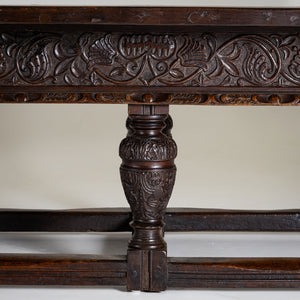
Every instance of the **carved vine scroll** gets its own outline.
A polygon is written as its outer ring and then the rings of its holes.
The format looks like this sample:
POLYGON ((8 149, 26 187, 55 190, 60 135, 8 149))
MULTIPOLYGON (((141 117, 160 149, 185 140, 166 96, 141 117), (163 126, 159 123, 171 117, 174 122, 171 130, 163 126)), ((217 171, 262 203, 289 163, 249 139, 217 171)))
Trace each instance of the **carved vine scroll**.
POLYGON ((300 86, 300 38, 298 33, 280 34, 196 33, 183 34, 167 33, 127 33, 101 32, 54 33, 44 32, 1 32, 0 37, 0 86, 30 87, 39 86, 55 87, 64 86, 79 86, 102 87, 112 86, 121 87, 195 87, 203 88, 216 87, 229 87, 233 88, 246 87, 275 87, 282 88, 291 87, 296 88, 300 86))

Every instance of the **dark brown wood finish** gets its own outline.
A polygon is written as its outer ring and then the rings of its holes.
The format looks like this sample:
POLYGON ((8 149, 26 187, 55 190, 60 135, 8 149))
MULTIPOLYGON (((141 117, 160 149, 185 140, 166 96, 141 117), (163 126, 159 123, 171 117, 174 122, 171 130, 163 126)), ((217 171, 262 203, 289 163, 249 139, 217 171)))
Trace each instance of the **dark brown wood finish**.
POLYGON ((127 264, 125 256, 112 256, 82 255, 64 255, 42 254, 0 254, 0 285, 89 285, 126 285, 127 264))
MULTIPOLYGON (((0 285, 86 285, 90 286, 97 285, 127 285, 126 273, 136 269, 141 272, 146 268, 141 268, 145 264, 149 268, 148 259, 143 260, 143 253, 140 252, 141 262, 134 267, 128 269, 125 256, 117 256, 105 257, 94 255, 61 255, 39 254, 0 254, 0 285)), ((196 288, 300 288, 300 258, 168 258, 168 280, 168 287, 196 288)), ((157 273, 153 273, 148 282, 144 280, 142 288, 147 289, 153 285, 166 285, 165 281, 157 281, 157 273)), ((160 265, 159 257, 154 256, 151 260, 160 265)))
POLYGON ((109 25, 116 25, 120 26, 129 25, 150 25, 154 26, 171 25, 186 25, 190 26, 194 25, 225 26, 246 26, 287 27, 300 26, 300 13, 298 8, 228 8, 174 7, 1 7, 1 24, 75 24, 84 25, 88 24, 109 25))
POLYGON ((0 231, 55 231, 59 232, 130 231, 128 223, 132 217, 133 236, 129 243, 127 257, 120 257, 0 254, 0 285, 8 284, 127 285, 128 290, 161 291, 168 287, 249 288, 300 288, 300 258, 173 258, 167 259, 167 248, 163 236, 164 220, 166 224, 165 231, 299 231, 299 210, 277 211, 245 211, 182 209, 166 209, 175 179, 176 145, 171 136, 172 120, 168 113, 169 104, 214 105, 259 105, 296 106, 300 104, 300 9, 284 9, 169 7, 0 7, 0 103, 106 103, 129 104, 128 134, 120 146, 122 184, 131 209, 111 209, 58 211, 0 210, 0 231))
POLYGON ((298 9, 267 9, 137 8, 103 7, 93 8, 1 7, 0 12, 0 84, 1 88, 0 102, 75 103, 175 104, 268 105, 298 105, 300 97, 299 53, 300 45, 299 31, 300 25, 300 14, 298 9), (150 93, 148 99, 142 96, 150 93))
MULTIPOLYGON (((242 90, 240 94, 217 94, 195 93, 192 90, 191 93, 171 93, 173 94, 155 92, 155 88, 150 91, 151 98, 145 98, 143 94, 136 92, 129 91, 128 93, 105 92, 101 93, 81 93, 59 92, 37 93, 26 92, 14 93, 0 93, 0 103, 78 103, 127 104, 149 104, 170 105, 168 104, 178 105, 182 104, 189 105, 236 105, 240 106, 253 105, 258 105, 263 106, 267 105, 280 106, 295 106, 300 104, 300 97, 295 89, 286 90, 280 94, 268 94, 266 89, 262 89, 261 94, 256 94, 246 93, 242 90)), ((3 87, 3 91, 8 88, 3 87)), ((180 89, 174 88, 172 90, 178 90, 180 89)))
MULTIPOLYGON (((127 232, 133 229, 128 225, 132 218, 131 212, 129 208, 101 208, 103 209, 67 210, 0 210, 0 232, 106 232, 127 232)), ((164 217, 165 226, 164 231, 169 232, 196 231, 251 231, 286 232, 300 232, 300 210, 256 211, 204 209, 188 208, 167 208, 164 217)))
MULTIPOLYGON (((128 135, 121 143, 119 152, 122 159, 122 164, 120 168, 121 179, 124 191, 132 211, 133 220, 130 224, 133 229, 133 236, 129 243, 128 256, 128 263, 129 269, 127 286, 128 290, 159 291, 167 289, 167 261, 166 244, 163 238, 162 230, 164 225, 163 218, 173 187, 175 181, 176 169, 174 163, 177 153, 177 147, 170 133, 172 122, 168 114, 169 110, 169 106, 163 106, 129 105, 129 117, 127 121, 128 135)), ((152 97, 149 95, 145 95, 145 98, 152 97)))
POLYGON ((82 31, 68 33, 41 31, 33 31, 25 32, 18 30, 7 32, 3 28, 0 37, 1 53, 0 84, 2 88, 2 101, 49 102, 54 98, 62 102, 82 102, 83 97, 87 102, 134 103, 149 104, 162 103, 186 103, 194 99, 193 104, 271 104, 286 103, 299 104, 299 83, 298 64, 300 44, 300 39, 296 30, 275 33, 267 32, 259 34, 253 33, 251 28, 241 33, 224 33, 199 31, 195 33, 138 33, 134 32, 118 33, 107 31, 86 32, 82 31), (276 88, 274 97, 264 96, 265 93, 269 94, 270 88, 276 88), (144 93, 157 93, 146 99, 142 97, 144 93), (81 95, 74 97, 74 90, 81 95), (65 96, 61 91, 68 92, 65 96), (42 90, 44 94, 38 93, 42 90))
POLYGON ((131 213, 129 208, 119 208, 103 208, 102 209, 68 210, 18 210, 14 209, 4 210, 0 210, 0 232, 83 232, 114 232, 131 231, 132 229, 129 225, 131 218, 131 213))
POLYGON ((300 288, 300 258, 169 258, 168 269, 169 267, 168 280, 168 287, 226 288, 300 288))
POLYGON ((270 210, 262 211, 232 210, 208 209, 184 208, 171 208, 167 210, 165 217, 166 225, 166 231, 254 231, 277 232, 295 232, 300 231, 300 210, 270 210))

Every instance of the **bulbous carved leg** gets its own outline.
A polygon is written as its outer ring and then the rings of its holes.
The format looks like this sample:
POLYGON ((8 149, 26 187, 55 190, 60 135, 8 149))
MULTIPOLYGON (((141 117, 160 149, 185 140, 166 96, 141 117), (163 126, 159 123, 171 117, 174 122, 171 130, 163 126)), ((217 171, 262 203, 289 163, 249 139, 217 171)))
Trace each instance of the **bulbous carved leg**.
POLYGON ((172 121, 168 114, 168 106, 155 106, 129 105, 129 117, 127 121, 128 135, 121 143, 120 148, 120 155, 122 162, 120 169, 121 178, 125 194, 132 210, 133 219, 131 223, 133 230, 133 236, 129 243, 128 256, 128 290, 137 289, 147 291, 158 291, 166 289, 167 281, 167 265, 166 244, 163 238, 162 230, 164 225, 163 218, 173 187, 175 180, 176 169, 174 162, 177 152, 177 147, 171 136, 170 132, 172 125, 172 121))

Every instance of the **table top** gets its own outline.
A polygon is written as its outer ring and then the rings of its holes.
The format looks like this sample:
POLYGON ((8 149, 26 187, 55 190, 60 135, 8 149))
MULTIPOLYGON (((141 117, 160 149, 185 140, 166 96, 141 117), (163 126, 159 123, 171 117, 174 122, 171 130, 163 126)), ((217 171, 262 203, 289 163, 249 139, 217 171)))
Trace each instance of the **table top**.
POLYGON ((225 26, 266 26, 268 27, 277 26, 285 27, 294 26, 300 27, 300 8, 230 8, 188 7, 90 7, 52 7, 42 6, 36 7, 8 6, 4 6, 0 8, 0 24, 76 24, 123 25, 147 25, 156 26, 169 25, 173 26, 178 25, 194 26, 192 25, 225 26))
POLYGON ((252 105, 298 105, 300 101, 300 9, 284 8, 213 8, 188 7, 0 7, 0 86, 1 90, 0 102, 80 103, 84 102, 95 103, 189 104, 252 105))

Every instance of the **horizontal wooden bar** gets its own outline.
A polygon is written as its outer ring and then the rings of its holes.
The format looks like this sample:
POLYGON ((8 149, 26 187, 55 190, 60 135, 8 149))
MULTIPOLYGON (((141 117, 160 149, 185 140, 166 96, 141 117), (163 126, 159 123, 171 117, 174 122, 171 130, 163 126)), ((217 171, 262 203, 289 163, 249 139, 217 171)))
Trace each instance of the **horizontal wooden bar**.
POLYGON ((165 217, 165 222, 167 222, 166 231, 268 231, 272 232, 289 231, 300 231, 300 210, 295 209, 293 210, 231 210, 213 209, 177 208, 173 209, 171 208, 167 210, 165 217))
POLYGON ((41 232, 110 232, 131 231, 129 224, 131 219, 130 214, 130 210, 126 208, 103 208, 101 209, 49 210, 16 210, 12 209, 4 210, 0 210, 0 231, 41 232))
POLYGON ((201 288, 300 288, 300 258, 169 258, 168 267, 168 287, 201 288))
MULTIPOLYGON (((129 224, 131 220, 131 213, 129 208, 103 208, 101 209, 61 210, 22 210, 8 209, 0 210, 0 231, 5 232, 11 231, 22 232, 116 232, 131 231, 129 224)), ((166 224, 165 231, 243 231, 300 232, 300 210, 278 210, 270 211, 266 210, 262 211, 206 209, 184 208, 168 208, 164 219, 166 224)))
POLYGON ((300 95, 296 87, 296 92, 292 86, 289 90, 283 89, 282 91, 278 88, 275 94, 265 94, 264 88, 254 94, 246 91, 236 91, 237 94, 227 94, 225 88, 221 93, 216 94, 211 91, 208 93, 200 93, 199 90, 196 94, 193 87, 187 87, 184 93, 176 94, 160 93, 158 89, 153 88, 150 92, 151 97, 147 98, 142 96, 148 90, 137 93, 132 91, 126 92, 126 86, 124 91, 112 94, 107 87, 103 87, 104 92, 99 92, 99 88, 91 87, 75 87, 80 91, 87 89, 91 91, 94 89, 96 93, 88 92, 68 92, 68 87, 65 88, 66 92, 46 92, 54 87, 45 87, 40 88, 44 92, 36 93, 26 92, 32 88, 27 89, 26 87, 14 87, 14 93, 3 93, 8 87, 1 87, 0 99, 0 103, 57 103, 79 104, 83 103, 112 104, 123 104, 152 105, 159 104, 160 106, 173 104, 176 105, 182 104, 189 105, 211 105, 250 106, 295 106, 300 105, 300 95))
POLYGON ((299 9, 295 8, 233 8, 181 7, 19 7, 8 7, 2 6, 0 10, 0 24, 74 24, 111 25, 155 25, 153 26, 161 25, 190 25, 239 26, 266 26, 270 27, 275 26, 300 26, 300 14, 299 9))
POLYGON ((127 265, 125 256, 107 256, 85 255, 72 255, 40 254, 0 254, 0 285, 126 285, 127 265))

